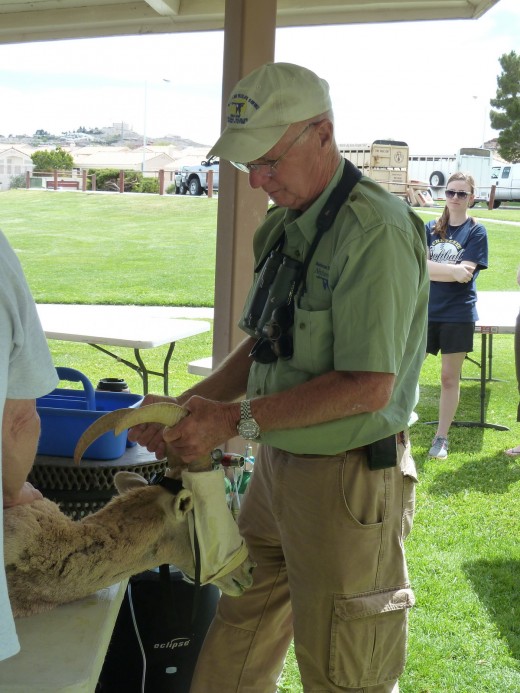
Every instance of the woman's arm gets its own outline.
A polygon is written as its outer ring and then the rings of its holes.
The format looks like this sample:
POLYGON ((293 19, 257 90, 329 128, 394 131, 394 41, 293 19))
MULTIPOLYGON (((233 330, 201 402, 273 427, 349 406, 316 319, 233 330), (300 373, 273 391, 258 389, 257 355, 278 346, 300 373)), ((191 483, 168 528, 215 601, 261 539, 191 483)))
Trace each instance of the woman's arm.
POLYGON ((475 269, 477 265, 473 262, 465 261, 457 264, 441 263, 427 259, 427 263, 429 276, 431 281, 467 283, 471 281, 475 269))

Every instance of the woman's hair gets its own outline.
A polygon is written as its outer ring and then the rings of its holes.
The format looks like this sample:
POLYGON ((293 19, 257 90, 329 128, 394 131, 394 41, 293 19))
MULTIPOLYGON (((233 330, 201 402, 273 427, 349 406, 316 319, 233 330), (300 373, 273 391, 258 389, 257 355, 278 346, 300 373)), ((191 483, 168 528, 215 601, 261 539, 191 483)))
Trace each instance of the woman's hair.
MULTIPOLYGON (((446 234, 449 223, 449 210, 446 205, 442 214, 434 226, 433 233, 437 235, 442 239, 446 239, 446 234)), ((471 194, 474 194, 475 190, 475 183, 474 179, 470 174, 461 172, 454 172, 449 178, 446 185, 448 188, 449 183, 455 180, 458 181, 464 181, 468 183, 471 190, 471 194)), ((475 223, 474 219, 472 218, 472 223, 475 223)))

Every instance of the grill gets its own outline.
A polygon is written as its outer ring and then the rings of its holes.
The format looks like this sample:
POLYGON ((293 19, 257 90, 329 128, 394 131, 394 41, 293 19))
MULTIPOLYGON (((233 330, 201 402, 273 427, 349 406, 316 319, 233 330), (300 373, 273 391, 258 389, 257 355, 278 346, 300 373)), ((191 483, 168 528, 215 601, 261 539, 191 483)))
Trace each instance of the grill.
POLYGON ((117 492, 114 483, 114 475, 120 471, 131 471, 139 474, 149 481, 155 473, 164 472, 167 466, 167 460, 156 460, 155 456, 140 445, 127 449, 119 459, 107 461, 95 460, 85 460, 79 465, 75 465, 71 458, 48 456, 37 456, 28 479, 47 498, 59 504, 62 511, 74 520, 80 519, 102 508, 117 492))

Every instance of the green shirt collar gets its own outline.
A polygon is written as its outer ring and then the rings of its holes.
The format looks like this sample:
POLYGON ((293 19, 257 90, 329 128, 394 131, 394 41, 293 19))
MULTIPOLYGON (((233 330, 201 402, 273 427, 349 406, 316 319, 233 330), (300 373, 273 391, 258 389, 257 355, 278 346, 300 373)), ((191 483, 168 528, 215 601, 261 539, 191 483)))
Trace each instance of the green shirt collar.
POLYGON ((345 161, 342 159, 329 183, 312 205, 307 210, 302 213, 297 210, 292 210, 288 209, 285 214, 285 225, 287 233, 291 234, 291 225, 296 225, 299 231, 304 237, 308 244, 311 244, 317 229, 317 220, 320 213, 329 196, 338 183, 342 175, 345 161))

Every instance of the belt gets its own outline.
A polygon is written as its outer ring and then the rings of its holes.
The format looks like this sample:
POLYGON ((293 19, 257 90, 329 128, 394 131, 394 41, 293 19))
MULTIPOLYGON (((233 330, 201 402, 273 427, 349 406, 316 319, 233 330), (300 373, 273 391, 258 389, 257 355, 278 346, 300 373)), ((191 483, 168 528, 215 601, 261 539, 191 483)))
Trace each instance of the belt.
MULTIPOLYGON (((332 454, 314 453, 310 454, 300 453, 287 453, 295 456, 296 457, 308 458, 323 457, 336 457, 356 452, 366 452, 368 449, 368 445, 366 445, 332 454)), ((406 432, 403 430, 395 435, 397 444, 406 445, 406 432)))

